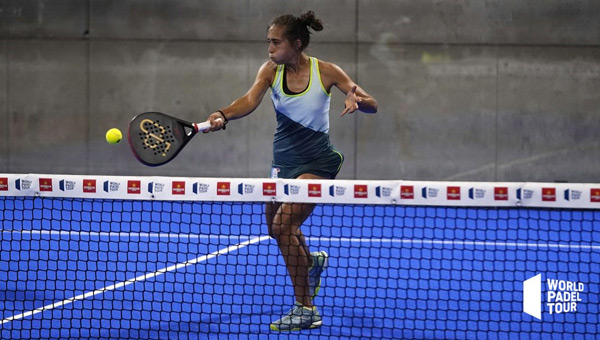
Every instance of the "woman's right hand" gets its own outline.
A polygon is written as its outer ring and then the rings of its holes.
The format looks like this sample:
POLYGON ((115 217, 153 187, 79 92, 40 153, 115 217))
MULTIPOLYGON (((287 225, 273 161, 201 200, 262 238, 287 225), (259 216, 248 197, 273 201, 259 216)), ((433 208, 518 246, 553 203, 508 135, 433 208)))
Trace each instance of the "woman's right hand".
POLYGON ((209 116, 208 121, 209 121, 211 126, 210 129, 203 131, 205 133, 217 131, 222 130, 224 130, 228 121, 226 117, 222 111, 215 111, 209 116))

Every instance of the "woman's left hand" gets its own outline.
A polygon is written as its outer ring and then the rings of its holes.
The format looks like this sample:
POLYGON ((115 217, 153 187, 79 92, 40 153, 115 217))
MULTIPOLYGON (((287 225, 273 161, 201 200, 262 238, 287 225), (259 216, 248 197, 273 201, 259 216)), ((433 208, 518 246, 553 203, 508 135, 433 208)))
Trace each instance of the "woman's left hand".
POLYGON ((355 84, 347 94, 347 96, 344 102, 345 106, 345 108, 343 112, 342 112, 340 116, 344 116, 345 114, 350 113, 350 114, 357 110, 359 108, 359 104, 362 100, 361 98, 356 95, 356 91, 357 87, 355 84))

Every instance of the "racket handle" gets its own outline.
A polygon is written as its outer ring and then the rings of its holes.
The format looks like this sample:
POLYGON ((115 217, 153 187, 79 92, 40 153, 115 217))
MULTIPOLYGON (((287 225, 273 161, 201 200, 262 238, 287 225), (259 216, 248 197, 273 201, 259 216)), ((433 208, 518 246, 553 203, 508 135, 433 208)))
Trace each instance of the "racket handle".
MULTIPOLYGON (((205 131, 209 129, 210 129, 211 125, 209 121, 204 121, 206 122, 198 123, 194 123, 195 130, 198 132, 205 131)), ((222 119, 220 118, 218 118, 215 120, 222 121, 222 119)))

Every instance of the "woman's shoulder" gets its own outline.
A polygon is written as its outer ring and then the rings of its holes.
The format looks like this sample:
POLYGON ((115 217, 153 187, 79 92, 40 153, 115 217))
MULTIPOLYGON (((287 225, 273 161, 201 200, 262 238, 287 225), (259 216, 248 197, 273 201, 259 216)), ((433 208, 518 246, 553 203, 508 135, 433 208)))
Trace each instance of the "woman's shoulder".
POLYGON ((277 69, 277 64, 270 60, 264 62, 259 69, 258 73, 257 78, 262 79, 266 81, 270 84, 273 82, 277 69))
POLYGON ((334 63, 318 59, 319 70, 324 87, 329 90, 331 86, 337 83, 344 72, 339 66, 334 63))
POLYGON ((317 59, 320 72, 329 75, 333 73, 339 72, 340 68, 340 67, 333 63, 319 59, 317 59))
POLYGON ((277 69, 278 65, 274 62, 271 60, 267 60, 261 65, 260 70, 263 71, 267 72, 271 72, 275 73, 277 69))

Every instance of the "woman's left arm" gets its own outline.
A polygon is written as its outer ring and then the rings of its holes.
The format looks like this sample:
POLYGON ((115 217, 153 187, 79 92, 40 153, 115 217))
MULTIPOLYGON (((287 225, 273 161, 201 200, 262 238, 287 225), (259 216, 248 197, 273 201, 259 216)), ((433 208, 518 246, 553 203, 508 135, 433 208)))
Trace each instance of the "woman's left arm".
POLYGON ((352 113, 357 109, 366 113, 376 113, 378 108, 377 101, 370 95, 353 81, 340 67, 332 63, 319 61, 322 79, 326 88, 331 88, 331 86, 335 86, 346 95, 344 111, 340 114, 342 116, 348 113, 352 113))

